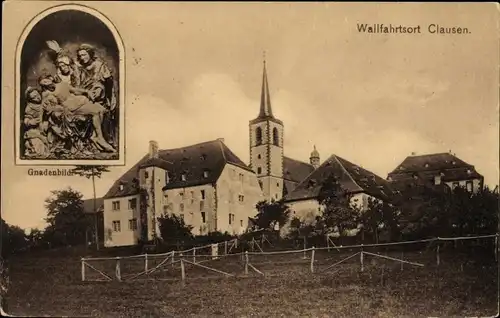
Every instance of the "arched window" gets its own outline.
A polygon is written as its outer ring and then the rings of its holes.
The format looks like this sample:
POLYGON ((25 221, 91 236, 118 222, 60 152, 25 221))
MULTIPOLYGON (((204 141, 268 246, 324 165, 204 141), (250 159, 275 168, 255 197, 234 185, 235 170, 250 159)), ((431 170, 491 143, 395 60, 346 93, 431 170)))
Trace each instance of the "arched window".
POLYGON ((256 130, 256 145, 261 145, 262 143, 262 131, 261 127, 257 127, 256 130))
POLYGON ((278 130, 275 126, 275 128, 273 128, 273 144, 277 146, 279 146, 279 137, 278 130))

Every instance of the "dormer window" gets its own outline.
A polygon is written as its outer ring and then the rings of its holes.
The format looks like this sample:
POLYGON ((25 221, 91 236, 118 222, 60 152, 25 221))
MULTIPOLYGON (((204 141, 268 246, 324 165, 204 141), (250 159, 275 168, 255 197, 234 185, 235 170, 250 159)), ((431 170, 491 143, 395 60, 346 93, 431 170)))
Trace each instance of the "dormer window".
POLYGON ((204 178, 208 178, 209 176, 209 171, 208 170, 204 170, 203 175, 204 178))
POLYGON ((452 165, 456 165, 456 162, 454 161, 452 161, 452 165))
POLYGON ((467 175, 468 173, 470 175, 472 172, 469 168, 467 171, 467 175))
POLYGON ((435 185, 440 185, 441 183, 441 175, 437 175, 436 177, 435 175, 434 181, 435 185))
POLYGON ((119 190, 122 191, 124 190, 124 185, 122 184, 119 185, 119 190))
POLYGON ((168 171, 165 171, 165 183, 168 184, 170 180, 168 171))
POLYGON ((418 178, 417 174, 413 174, 413 178, 415 179, 419 179, 418 178))
POLYGON ((202 154, 200 158, 202 161, 205 161, 207 157, 206 154, 202 154))
POLYGON ((181 176, 181 180, 184 181, 186 181, 186 174, 182 174, 181 176))
POLYGON ((426 168, 430 167, 429 166, 428 162, 427 164, 426 162, 424 166, 426 167, 424 168, 426 168))

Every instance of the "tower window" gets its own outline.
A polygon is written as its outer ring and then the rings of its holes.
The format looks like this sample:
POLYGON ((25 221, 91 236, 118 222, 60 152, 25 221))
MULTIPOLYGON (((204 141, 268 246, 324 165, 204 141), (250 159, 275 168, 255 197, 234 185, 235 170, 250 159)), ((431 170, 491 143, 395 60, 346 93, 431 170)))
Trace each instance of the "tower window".
POLYGON ((275 128, 273 128, 273 144, 277 146, 279 146, 279 137, 278 130, 275 126, 275 128))
POLYGON ((257 169, 257 173, 260 174, 262 173, 262 171, 261 167, 258 167, 257 169))
POLYGON ((258 156, 258 159, 261 159, 261 154, 258 154, 257 158, 258 156))
POLYGON ((261 145, 262 143, 262 131, 261 127, 257 127, 256 130, 256 145, 261 145))

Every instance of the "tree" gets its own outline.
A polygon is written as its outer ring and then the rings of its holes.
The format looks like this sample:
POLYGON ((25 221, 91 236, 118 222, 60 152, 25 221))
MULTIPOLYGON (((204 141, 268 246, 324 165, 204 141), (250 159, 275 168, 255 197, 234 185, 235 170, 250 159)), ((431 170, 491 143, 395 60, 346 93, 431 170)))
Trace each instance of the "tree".
POLYGON ((368 200, 368 204, 366 210, 361 215, 361 221, 363 225, 363 230, 369 233, 375 238, 375 242, 379 244, 379 235, 381 230, 387 231, 392 241, 397 236, 398 232, 398 223, 399 211, 390 203, 370 197, 368 200))
POLYGON ((256 208, 258 212, 255 218, 255 222, 258 228, 265 229, 274 229, 277 224, 281 228, 288 222, 290 214, 290 210, 288 206, 282 201, 278 201, 272 200, 271 202, 265 201, 261 201, 256 204, 256 208))
POLYGON ((175 215, 162 214, 157 220, 159 222, 159 226, 160 234, 163 240, 166 241, 172 240, 181 241, 189 240, 193 238, 192 233, 193 226, 189 225, 185 223, 183 218, 175 215))
POLYGON ((334 176, 329 176, 321 186, 317 199, 318 203, 323 207, 323 212, 321 216, 323 227, 324 225, 324 234, 337 230, 340 236, 344 235, 349 230, 355 229, 360 223, 360 218, 361 212, 358 206, 352 201, 353 195, 346 190, 334 176))
POLYGON ((461 236, 477 234, 490 234, 497 231, 498 221, 498 193, 492 191, 487 187, 474 193, 468 191, 462 187, 458 187, 451 191, 447 188, 425 188, 420 193, 420 202, 411 212, 408 206, 402 208, 406 218, 411 220, 404 226, 404 233, 410 235, 414 238, 419 238, 443 236, 461 236))
POLYGON ((51 191, 51 196, 45 200, 45 206, 48 211, 46 221, 49 224, 44 233, 44 239, 48 240, 53 245, 60 245, 64 246, 82 244, 85 242, 85 234, 87 229, 90 224, 83 210, 82 194, 70 188, 63 190, 51 191))
POLYGON ((11 254, 22 251, 27 247, 27 239, 24 230, 17 226, 7 224, 2 218, 1 221, 1 230, 2 242, 1 246, 2 252, 2 257, 6 257, 11 254))
POLYGON ((94 227, 96 248, 99 249, 98 226, 97 210, 96 201, 96 197, 95 178, 101 178, 102 174, 110 171, 106 166, 98 165, 92 166, 76 166, 72 171, 73 173, 86 178, 92 180, 93 190, 93 210, 95 218, 94 223, 94 227))

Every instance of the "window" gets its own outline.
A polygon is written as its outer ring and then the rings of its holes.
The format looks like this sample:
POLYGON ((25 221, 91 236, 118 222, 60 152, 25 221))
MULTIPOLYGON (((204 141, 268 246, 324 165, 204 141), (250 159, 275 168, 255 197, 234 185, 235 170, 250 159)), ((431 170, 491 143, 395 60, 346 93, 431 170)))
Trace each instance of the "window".
POLYGON ((277 187, 280 187, 280 185, 281 184, 277 183, 277 187))
POLYGON ((230 212, 229 217, 229 225, 233 224, 232 223, 232 215, 230 212))
POLYGON ((120 210, 120 201, 113 201, 112 204, 112 211, 113 209, 115 211, 120 210))
POLYGON ((183 212, 184 210, 184 205, 182 202, 180 205, 180 211, 183 212))
POLYGON ((441 177, 442 176, 438 175, 436 177, 435 175, 434 182, 435 180, 435 185, 437 185, 441 184, 441 177))
POLYGON ((262 131, 261 127, 257 127, 256 130, 256 145, 261 145, 262 143, 262 131))
POLYGON ((164 205, 163 207, 163 211, 166 215, 168 212, 168 205, 164 205))
POLYGON ((207 157, 206 154, 202 154, 200 158, 202 161, 205 161, 207 157))
POLYGON ((275 126, 275 128, 273 128, 273 144, 277 146, 279 146, 279 137, 278 130, 275 126))
POLYGON ((201 190, 201 199, 204 200, 205 200, 205 190, 201 190))
POLYGON ((243 227, 243 220, 240 220, 240 226, 243 227))
POLYGON ((200 211, 204 209, 204 201, 200 201, 200 211))
POLYGON ((459 187, 459 182, 453 182, 452 187, 453 190, 458 187, 459 187))
POLYGON ((260 174, 262 173, 262 171, 261 167, 258 167, 257 169, 257 173, 260 174))
POLYGON ((167 203, 168 201, 168 194, 164 194, 164 202, 167 203))
POLYGON ((165 171, 165 183, 168 184, 169 182, 169 175, 168 171, 165 171))
POLYGON ((205 212, 201 212, 202 223, 206 223, 205 212))
POLYGON ((239 175, 239 179, 242 183, 244 180, 244 175, 240 173, 239 175))
POLYGON ((261 154, 258 154, 257 158, 258 156, 258 159, 261 159, 261 154))
POLYGON ((131 199, 128 202, 129 206, 129 210, 135 210, 137 207, 137 199, 135 198, 131 199))
POLYGON ((468 192, 472 192, 473 190, 473 182, 471 181, 467 181, 466 184, 466 188, 468 192))
POLYGON ((144 178, 147 179, 149 178, 149 175, 148 171, 144 171, 144 178))
POLYGON ((122 231, 121 230, 121 226, 120 221, 113 221, 112 223, 113 231, 118 232, 122 231))
POLYGON ((206 170, 203 172, 203 176, 204 178, 208 178, 209 174, 208 170, 206 170))
POLYGON ((130 219, 129 222, 129 230, 137 230, 137 219, 133 218, 134 219, 130 219))
POLYGON ((239 202, 244 202, 244 195, 239 195, 239 202))
POLYGON ((119 190, 122 191, 123 191, 124 187, 124 185, 122 184, 119 185, 119 190))
POLYGON ((184 181, 186 181, 186 175, 184 174, 181 175, 181 180, 184 181))
POLYGON ((184 198, 184 193, 182 192, 180 192, 179 195, 182 201, 184 198))

